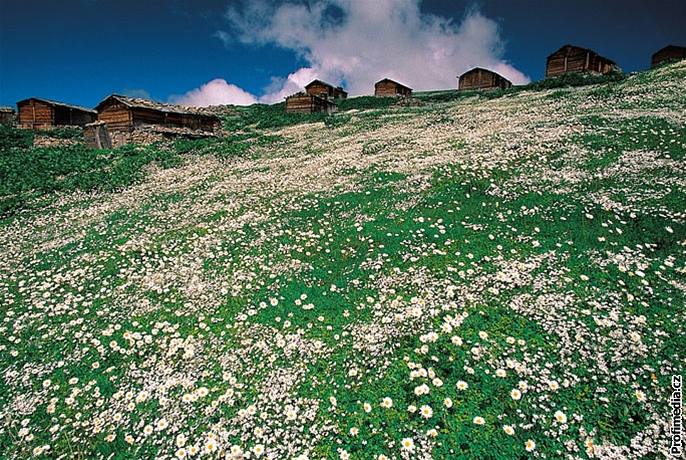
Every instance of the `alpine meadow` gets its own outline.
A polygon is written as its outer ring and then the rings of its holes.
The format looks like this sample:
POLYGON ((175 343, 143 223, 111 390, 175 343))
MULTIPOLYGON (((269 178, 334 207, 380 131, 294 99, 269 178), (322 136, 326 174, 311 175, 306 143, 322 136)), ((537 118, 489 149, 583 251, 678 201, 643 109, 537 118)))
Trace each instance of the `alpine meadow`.
POLYGON ((686 60, 620 76, 575 76, 497 90, 416 92, 413 98, 353 97, 340 101, 337 113, 285 114, 283 104, 227 108, 220 116, 226 137, 175 139, 96 150, 86 148, 80 129, 36 131, 3 126, 0 139, 0 457, 8 459, 375 459, 611 459, 668 458, 672 439, 672 377, 686 373, 686 60))

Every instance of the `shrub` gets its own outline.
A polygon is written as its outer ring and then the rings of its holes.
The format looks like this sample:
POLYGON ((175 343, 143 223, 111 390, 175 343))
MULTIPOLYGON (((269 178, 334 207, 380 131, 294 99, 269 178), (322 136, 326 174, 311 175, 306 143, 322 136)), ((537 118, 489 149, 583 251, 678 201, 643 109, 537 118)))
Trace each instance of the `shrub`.
POLYGON ((602 75, 575 72, 561 75, 557 77, 553 77, 531 83, 517 88, 523 90, 542 90, 567 87, 575 87, 589 85, 601 84, 622 81, 626 76, 619 72, 615 72, 602 75))
POLYGON ((40 137, 48 137, 60 139, 73 139, 78 140, 83 138, 83 129, 76 127, 60 127, 47 130, 36 131, 36 135, 40 137))
POLYGON ((0 125, 0 155, 4 156, 7 150, 14 148, 27 148, 33 146, 33 131, 19 129, 6 125, 0 125))

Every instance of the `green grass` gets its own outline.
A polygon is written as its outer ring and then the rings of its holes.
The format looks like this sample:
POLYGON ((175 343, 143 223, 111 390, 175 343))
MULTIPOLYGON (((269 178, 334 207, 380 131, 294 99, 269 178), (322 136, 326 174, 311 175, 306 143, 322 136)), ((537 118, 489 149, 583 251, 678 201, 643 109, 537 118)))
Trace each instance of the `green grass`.
POLYGON ((683 374, 686 345, 683 275, 686 266, 683 167, 686 137, 683 127, 685 100, 678 90, 682 68, 678 64, 622 79, 608 78, 587 87, 587 77, 545 83, 546 99, 520 91, 423 94, 421 107, 398 107, 392 99, 350 98, 334 116, 284 114, 282 105, 240 108, 226 120, 229 137, 87 151, 79 141, 57 148, 33 148, 33 133, 6 128, 0 137, 0 195, 6 213, 0 223, 0 367, 7 378, 0 379, 0 458, 33 458, 34 449, 49 445, 44 457, 119 459, 174 457, 180 433, 202 449, 215 434, 223 456, 233 445, 248 450, 263 443, 273 458, 341 459, 344 449, 353 458, 521 459, 528 458, 597 457, 606 446, 619 446, 633 456, 660 457, 656 447, 669 439, 652 427, 667 412, 671 374, 683 374), (653 443, 640 452, 631 440, 648 436, 653 443), (412 438, 416 450, 402 454, 401 439, 412 438), (144 435, 144 426, 156 427, 162 418, 170 425, 144 435), (62 206, 44 207, 62 197, 74 200, 62 206), (537 442, 533 454, 524 449, 528 439, 537 442), (425 419, 418 411, 425 404, 433 410, 425 419), (168 169, 145 174, 149 164, 168 169), (381 408, 382 398, 392 398, 392 408, 381 408), (471 110, 484 102, 490 110, 471 110), (652 109, 661 100, 667 109, 652 109))

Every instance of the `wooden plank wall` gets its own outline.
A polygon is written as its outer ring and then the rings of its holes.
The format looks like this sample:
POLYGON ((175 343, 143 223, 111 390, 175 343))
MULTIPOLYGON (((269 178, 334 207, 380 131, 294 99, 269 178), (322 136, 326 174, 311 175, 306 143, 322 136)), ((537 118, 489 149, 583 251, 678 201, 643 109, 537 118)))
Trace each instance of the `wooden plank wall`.
POLYGON ((327 102, 307 94, 302 94, 300 95, 295 95, 291 96, 286 99, 286 113, 309 113, 333 111, 333 108, 327 102))
POLYGON ((109 130, 115 130, 130 131, 133 127, 133 120, 130 108, 125 105, 120 103, 116 103, 102 109, 98 112, 98 121, 102 121, 106 123, 109 130))
POLYGON ((30 100, 24 103, 23 103, 18 106, 19 114, 19 126, 23 128, 40 129, 45 129, 53 126, 54 114, 53 107, 49 104, 40 101, 30 100))
POLYGON ((567 52, 563 51, 549 56, 546 65, 546 77, 558 76, 570 72, 587 72, 608 73, 614 70, 613 64, 606 59, 589 50, 573 48, 567 52))
POLYGON ((459 80, 459 90, 490 89, 500 88, 504 89, 511 86, 510 82, 505 79, 496 73, 480 69, 476 69, 462 75, 459 80))
POLYGON ((673 47, 667 48, 659 51, 654 54, 651 59, 651 67, 655 67, 665 61, 686 59, 686 47, 679 47, 675 46, 673 47))
POLYGON ((412 91, 407 88, 403 87, 393 82, 384 81, 375 84, 375 96, 382 97, 405 96, 410 96, 412 91))
POLYGON ((326 98, 327 97, 333 97, 333 89, 327 86, 322 84, 317 83, 312 85, 306 89, 307 94, 326 98))

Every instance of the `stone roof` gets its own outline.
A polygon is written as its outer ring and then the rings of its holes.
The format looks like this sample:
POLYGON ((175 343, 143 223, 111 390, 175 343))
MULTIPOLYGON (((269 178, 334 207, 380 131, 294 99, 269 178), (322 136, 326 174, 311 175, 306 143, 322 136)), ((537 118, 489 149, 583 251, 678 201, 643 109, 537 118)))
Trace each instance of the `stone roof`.
POLYGON ((95 110, 76 105, 61 102, 42 98, 35 97, 31 97, 17 102, 17 105, 33 100, 41 102, 48 104, 52 106, 59 106, 74 109, 91 113, 95 114, 95 110))
POLYGON ((112 94, 101 101, 95 108, 97 110, 108 100, 113 99, 131 108, 141 108, 154 110, 162 112, 179 114, 200 115, 216 118, 216 115, 210 111, 202 108, 197 108, 173 104, 163 103, 147 99, 131 97, 122 95, 112 94))

